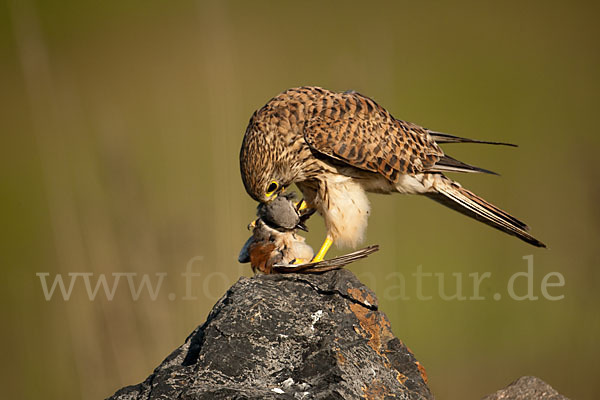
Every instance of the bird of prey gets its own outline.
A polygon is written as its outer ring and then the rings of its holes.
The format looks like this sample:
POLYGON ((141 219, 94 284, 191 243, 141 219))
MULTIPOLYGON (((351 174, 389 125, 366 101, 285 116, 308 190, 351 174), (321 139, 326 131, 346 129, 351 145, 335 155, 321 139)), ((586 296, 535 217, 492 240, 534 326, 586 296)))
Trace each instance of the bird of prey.
POLYGON ((308 207, 316 209, 324 218, 328 235, 313 261, 322 261, 331 244, 354 247, 362 241, 371 209, 365 192, 415 194, 424 195, 442 204, 538 247, 546 246, 530 234, 526 224, 468 190, 444 174, 450 172, 493 173, 457 160, 445 154, 439 145, 446 143, 471 143, 504 144, 463 138, 430 130, 415 124, 397 119, 373 100, 354 91, 340 93, 317 87, 300 87, 287 90, 272 99, 252 115, 243 139, 240 155, 240 168, 245 189, 251 197, 262 203, 267 203, 278 197, 286 187, 295 183, 302 193, 308 207))

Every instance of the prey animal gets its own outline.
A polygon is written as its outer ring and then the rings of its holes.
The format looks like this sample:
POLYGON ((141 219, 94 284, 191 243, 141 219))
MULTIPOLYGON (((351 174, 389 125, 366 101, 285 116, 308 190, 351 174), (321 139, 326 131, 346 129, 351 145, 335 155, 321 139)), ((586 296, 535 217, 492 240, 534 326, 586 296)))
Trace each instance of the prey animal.
POLYGON ((304 238, 297 234, 297 230, 307 230, 304 222, 310 217, 310 213, 302 215, 293 201, 294 193, 283 194, 270 203, 260 203, 257 209, 258 218, 249 225, 252 230, 252 235, 244 245, 238 258, 239 263, 250 262, 253 272, 260 272, 266 274, 272 273, 275 265, 280 264, 307 263, 314 257, 314 250, 306 243, 304 238))
POLYGON ((250 263, 254 273, 261 273, 265 274, 298 272, 305 273, 323 272, 340 268, 352 262, 365 257, 378 250, 378 246, 372 246, 343 256, 317 262, 308 262, 314 257, 314 251, 296 231, 301 230, 307 231, 305 222, 315 211, 306 209, 302 210, 302 203, 294 203, 295 193, 289 193, 278 196, 273 202, 259 204, 257 211, 258 218, 249 225, 252 230, 252 236, 247 240, 239 254, 238 261, 242 263, 250 263))

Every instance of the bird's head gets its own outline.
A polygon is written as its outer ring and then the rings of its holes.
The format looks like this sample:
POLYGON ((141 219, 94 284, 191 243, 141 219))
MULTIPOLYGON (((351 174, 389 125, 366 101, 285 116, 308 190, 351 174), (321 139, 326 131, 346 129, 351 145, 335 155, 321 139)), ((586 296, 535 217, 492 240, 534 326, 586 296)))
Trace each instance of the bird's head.
POLYGON ((274 170, 268 171, 270 169, 266 168, 251 175, 246 175, 242 171, 242 176, 246 190, 251 197, 261 203, 270 203, 279 197, 292 182, 283 174, 278 173, 274 170))
POLYGON ((240 155, 240 167, 243 183, 248 194, 254 199, 262 203, 267 203, 274 200, 290 185, 294 182, 294 175, 289 161, 285 149, 274 143, 268 143, 264 136, 259 134, 255 135, 246 133, 240 155))

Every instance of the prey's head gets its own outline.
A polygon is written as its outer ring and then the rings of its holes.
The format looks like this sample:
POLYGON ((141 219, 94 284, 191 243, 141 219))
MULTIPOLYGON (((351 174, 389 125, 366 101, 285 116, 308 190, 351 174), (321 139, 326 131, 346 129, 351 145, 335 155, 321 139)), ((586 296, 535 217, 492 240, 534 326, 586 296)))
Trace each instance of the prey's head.
POLYGON ((253 248, 258 251, 269 244, 275 243, 285 236, 294 237, 294 233, 297 228, 307 230, 293 201, 294 197, 294 192, 283 194, 275 199, 267 203, 259 203, 257 210, 258 218, 248 225, 248 229, 252 230, 252 236, 247 240, 239 254, 238 261, 244 263, 251 261, 251 252, 253 248))
MULTIPOLYGON (((295 205, 295 192, 288 192, 290 193, 281 194, 275 199, 267 203, 260 203, 257 208, 258 219, 249 224, 248 228, 252 230, 252 235, 243 246, 238 259, 240 263, 250 262, 251 258, 251 249, 257 246, 260 248, 269 244, 280 243, 282 239, 286 239, 288 243, 297 243, 294 247, 295 255, 299 250, 309 246, 300 246, 304 244, 303 238, 301 242, 296 235, 296 229, 306 230, 305 221, 314 213, 314 209, 300 210, 300 203, 295 205)), ((308 259, 312 258, 312 248, 310 257, 303 257, 308 259)))
POLYGON ((301 215, 294 202, 295 197, 295 193, 291 192, 286 194, 282 193, 273 200, 267 203, 260 203, 257 210, 257 214, 260 220, 270 227, 282 231, 286 231, 298 229, 307 230, 303 222, 301 215))

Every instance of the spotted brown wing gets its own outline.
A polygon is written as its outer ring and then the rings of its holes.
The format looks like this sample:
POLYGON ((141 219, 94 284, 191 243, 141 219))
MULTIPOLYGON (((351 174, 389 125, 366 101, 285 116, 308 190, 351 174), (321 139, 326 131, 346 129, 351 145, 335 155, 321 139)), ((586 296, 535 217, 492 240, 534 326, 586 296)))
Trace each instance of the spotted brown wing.
POLYGON ((357 168, 381 174, 394 183, 400 174, 416 174, 427 170, 443 157, 444 153, 429 135, 426 129, 414 124, 397 120, 371 99, 356 93, 343 93, 336 96, 326 109, 322 110, 306 122, 304 129, 304 139, 312 149, 328 156, 345 162, 357 168))

